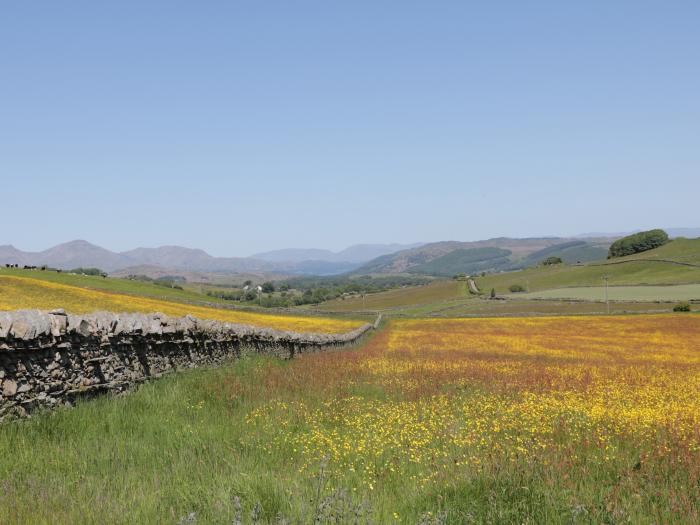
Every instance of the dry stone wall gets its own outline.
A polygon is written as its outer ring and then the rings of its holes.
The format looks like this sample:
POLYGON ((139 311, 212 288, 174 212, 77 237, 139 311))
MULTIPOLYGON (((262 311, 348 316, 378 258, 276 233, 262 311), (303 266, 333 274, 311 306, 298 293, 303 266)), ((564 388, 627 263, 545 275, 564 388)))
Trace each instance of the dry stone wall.
POLYGON ((67 314, 62 310, 49 311, 24 310, 12 312, 0 312, 0 419, 15 415, 21 416, 38 407, 50 408, 62 404, 70 404, 77 397, 109 391, 121 392, 138 383, 174 370, 221 363, 225 359, 239 357, 244 350, 286 358, 291 358, 300 353, 319 351, 351 345, 379 323, 364 326, 343 334, 305 334, 197 319, 191 316, 176 318, 160 314, 118 314, 103 312, 80 316, 67 314))

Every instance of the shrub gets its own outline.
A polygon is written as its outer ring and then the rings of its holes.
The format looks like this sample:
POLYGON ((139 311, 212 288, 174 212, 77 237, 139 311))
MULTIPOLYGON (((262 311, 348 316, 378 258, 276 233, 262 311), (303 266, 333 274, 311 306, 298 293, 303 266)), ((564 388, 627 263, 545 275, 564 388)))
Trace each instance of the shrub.
POLYGON ((691 310, 690 304, 687 302, 683 302, 676 304, 673 308, 674 313, 675 312, 690 312, 691 310))
POLYGON ((490 293, 490 297, 493 298, 497 297, 496 296, 495 288, 492 288, 490 293))
POLYGON ((275 287, 273 283, 269 281, 266 281, 268 282, 264 282, 261 286, 262 290, 262 292, 267 293, 271 293, 275 291, 275 287))
POLYGON ((517 293, 524 292, 527 290, 522 285, 518 284, 514 284, 510 286, 509 289, 512 293, 517 293))
POLYGON ((666 244, 669 240, 668 234, 664 230, 658 229, 638 233, 619 239, 612 244, 609 249, 608 259, 612 258, 625 256, 650 250, 666 244))
POLYGON ((563 263, 563 261, 560 257, 554 256, 550 256, 545 259, 540 263, 545 266, 551 265, 554 265, 563 263))

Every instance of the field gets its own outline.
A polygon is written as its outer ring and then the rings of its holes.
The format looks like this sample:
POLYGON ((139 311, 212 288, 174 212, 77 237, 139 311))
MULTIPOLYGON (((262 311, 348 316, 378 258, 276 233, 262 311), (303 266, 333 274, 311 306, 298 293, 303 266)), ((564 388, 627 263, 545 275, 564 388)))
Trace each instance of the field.
POLYGON ((64 308, 68 313, 88 313, 98 310, 106 310, 116 312, 142 312, 146 313, 159 312, 173 316, 191 315, 202 318, 303 332, 315 332, 336 333, 349 331, 361 325, 362 321, 316 317, 284 316, 194 305, 167 300, 155 299, 145 296, 140 296, 96 290, 27 277, 0 275, 0 310, 64 308))
POLYGON ((263 522, 274 522, 279 515, 296 522, 365 523, 367 514, 376 523, 642 523, 697 523, 700 519, 700 317, 693 314, 507 319, 393 320, 364 346, 353 350, 303 356, 288 362, 249 357, 219 369, 185 372, 145 385, 129 396, 100 399, 0 427, 0 506, 4 523, 174 523, 193 512, 197 523, 229 523, 237 518, 239 501, 244 517, 254 511, 263 522))
POLYGON ((406 287, 374 294, 367 294, 364 298, 356 296, 326 302, 318 305, 317 310, 332 312, 349 312, 366 310, 375 311, 382 311, 425 304, 431 304, 448 300, 467 297, 468 293, 465 281, 441 280, 426 285, 406 287))
POLYGON ((13 269, 0 268, 0 277, 27 277, 53 283, 109 292, 128 294, 166 300, 185 302, 199 302, 206 301, 212 303, 226 303, 219 299, 202 294, 188 285, 183 290, 137 280, 131 280, 123 278, 104 278, 97 276, 78 275, 63 272, 59 273, 52 271, 13 269))
POLYGON ((627 285, 663 285, 700 283, 700 239, 689 240, 679 239, 654 250, 601 263, 591 263, 579 266, 573 265, 557 265, 545 267, 535 267, 520 271, 493 274, 475 279, 479 288, 487 293, 493 288, 500 294, 507 294, 511 285, 519 284, 531 291, 539 291, 555 288, 589 286, 600 286, 607 275, 609 279, 609 284, 614 286, 627 285))
MULTIPOLYGON (((474 298, 457 301, 450 301, 417 307, 409 307, 393 311, 392 315, 403 317, 429 316, 434 317, 484 317, 529 316, 578 315, 599 315, 607 313, 606 304, 599 302, 587 302, 581 301, 520 299, 521 294, 514 294, 506 300, 491 300, 480 298, 474 298)), ((644 313, 656 313, 671 312, 675 303, 635 302, 623 302, 617 303, 611 302, 609 308, 611 314, 644 313)))
MULTIPOLYGON (((315 308, 331 312, 359 312, 372 309, 396 317, 454 317, 560 315, 603 314, 607 312, 606 306, 600 304, 596 291, 599 295, 603 293, 601 288, 592 288, 592 301, 586 302, 580 300, 570 301, 555 299, 562 296, 555 290, 529 294, 509 294, 506 300, 493 301, 467 293, 465 281, 449 281, 438 281, 426 286, 405 288, 366 296, 364 308, 360 297, 326 302, 315 308), (532 298, 551 293, 551 300, 534 300, 532 298)), ((655 303, 647 302, 627 302, 618 304, 610 303, 610 313, 651 313, 670 312, 676 302, 655 303)), ((656 292, 668 287, 654 287, 656 292)), ((687 285, 692 289, 696 285, 687 285)), ((659 301, 664 299, 653 299, 659 301)))
MULTIPOLYGON (((700 300, 700 284, 691 284, 689 285, 659 286, 614 286, 608 287, 608 299, 615 301, 679 301, 700 300)), ((563 299, 570 299, 590 301, 603 301, 605 292, 603 286, 585 287, 562 288, 518 295, 524 298, 563 299)))

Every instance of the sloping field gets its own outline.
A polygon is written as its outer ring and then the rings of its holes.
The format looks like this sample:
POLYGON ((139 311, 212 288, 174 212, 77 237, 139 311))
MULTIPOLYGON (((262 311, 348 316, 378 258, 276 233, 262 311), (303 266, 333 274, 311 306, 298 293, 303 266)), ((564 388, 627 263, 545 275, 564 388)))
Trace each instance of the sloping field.
POLYGON ((0 507, 3 523, 94 523, 109 517, 109 523, 175 523, 192 513, 196 523, 237 523, 254 511, 262 523, 404 523, 700 523, 700 317, 690 314, 654 316, 393 321, 359 350, 306 355, 286 363, 265 359, 243 359, 226 368, 183 373, 146 385, 130 396, 98 400, 15 424, 0 425, 0 507))
MULTIPOLYGON (((608 287, 608 299, 614 301, 679 301, 700 300, 700 283, 690 285, 658 286, 616 286, 608 287)), ((519 294, 519 297, 528 298, 559 299, 569 299, 591 301, 603 301, 605 296, 605 291, 603 286, 595 287, 581 287, 563 288, 548 290, 526 294, 519 294)))
POLYGON ((602 284, 604 276, 608 276, 610 285, 635 285, 690 284, 700 283, 700 240, 679 239, 659 248, 644 253, 612 260, 602 263, 592 263, 581 266, 559 265, 532 268, 520 271, 489 275, 475 279, 481 291, 489 292, 491 288, 495 288, 497 293, 502 294, 508 293, 508 289, 511 285, 518 284, 524 286, 531 291, 538 291, 547 289, 580 286, 598 286, 602 284), (689 266, 685 264, 696 264, 699 266, 689 266))
POLYGON ((358 296, 349 297, 343 300, 339 299, 323 303, 314 308, 319 310, 331 312, 348 312, 366 310, 386 310, 401 307, 433 303, 467 296, 466 281, 442 280, 425 285, 402 288, 374 294, 367 294, 364 299, 358 296))
MULTIPOLYGON (((692 239, 678 238, 656 249, 621 258, 625 260, 645 259, 654 260, 669 260, 693 264, 700 265, 700 239, 692 239)), ((609 262, 614 262, 618 260, 613 260, 609 262)))
POLYGON ((103 278, 98 276, 78 275, 64 272, 58 273, 54 271, 28 270, 0 268, 0 276, 30 277, 39 280, 94 290, 101 290, 109 292, 121 293, 182 302, 205 300, 212 303, 223 302, 223 300, 207 296, 188 289, 179 289, 166 286, 161 286, 148 282, 123 278, 103 278))
POLYGON ((144 297, 88 289, 32 278, 0 275, 0 310, 63 308, 72 313, 87 313, 99 310, 118 312, 159 312, 173 316, 191 315, 201 318, 302 332, 340 333, 348 331, 361 325, 360 321, 324 318, 271 315, 193 305, 144 297))

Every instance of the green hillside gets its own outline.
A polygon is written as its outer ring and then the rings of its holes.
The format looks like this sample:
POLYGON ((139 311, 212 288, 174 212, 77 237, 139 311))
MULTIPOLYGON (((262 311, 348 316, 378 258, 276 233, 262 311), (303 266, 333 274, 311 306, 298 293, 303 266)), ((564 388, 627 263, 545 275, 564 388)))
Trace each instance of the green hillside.
POLYGON ((610 262, 614 263, 631 260, 669 260, 686 263, 700 265, 700 238, 692 239, 678 238, 656 249, 616 259, 610 262))
POLYGON ((570 264, 581 262, 601 261, 606 259, 608 251, 606 247, 594 245, 585 241, 570 241, 572 242, 563 243, 545 248, 529 255, 520 262, 519 267, 529 267, 538 265, 545 259, 549 257, 557 257, 561 258, 563 262, 570 264))
POLYGON ((700 283, 700 239, 678 239, 653 250, 604 262, 581 265, 557 265, 546 267, 536 267, 518 271, 488 275, 477 279, 477 284, 481 290, 496 289, 497 293, 508 293, 508 288, 514 284, 519 284, 532 291, 579 286, 597 286, 603 283, 603 277, 608 276, 610 285, 648 285, 700 283))
POLYGON ((411 273, 439 276, 450 276, 460 273, 464 273, 468 274, 490 270, 496 270, 508 267, 511 262, 509 258, 512 252, 509 250, 491 247, 484 248, 458 249, 438 258, 426 263, 412 267, 408 271, 411 273))

